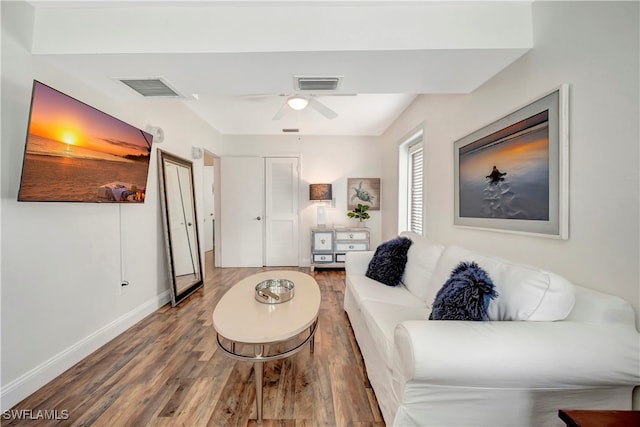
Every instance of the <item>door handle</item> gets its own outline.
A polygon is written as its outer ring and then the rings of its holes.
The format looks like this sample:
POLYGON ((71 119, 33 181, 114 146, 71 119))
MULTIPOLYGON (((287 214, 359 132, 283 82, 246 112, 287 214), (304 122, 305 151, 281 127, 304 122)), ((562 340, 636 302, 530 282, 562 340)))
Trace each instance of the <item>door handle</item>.
POLYGON ((259 215, 258 217, 254 218, 255 220, 260 221, 262 219, 259 215))

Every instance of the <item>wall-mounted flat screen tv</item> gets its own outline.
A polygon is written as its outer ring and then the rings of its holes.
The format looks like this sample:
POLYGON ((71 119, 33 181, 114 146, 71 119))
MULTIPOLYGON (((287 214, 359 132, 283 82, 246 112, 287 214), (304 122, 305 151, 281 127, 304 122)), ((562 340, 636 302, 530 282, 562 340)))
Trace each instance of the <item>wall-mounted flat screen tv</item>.
POLYGON ((152 141, 152 135, 46 85, 34 80, 19 196, 18 201, 133 203, 144 203, 152 141))

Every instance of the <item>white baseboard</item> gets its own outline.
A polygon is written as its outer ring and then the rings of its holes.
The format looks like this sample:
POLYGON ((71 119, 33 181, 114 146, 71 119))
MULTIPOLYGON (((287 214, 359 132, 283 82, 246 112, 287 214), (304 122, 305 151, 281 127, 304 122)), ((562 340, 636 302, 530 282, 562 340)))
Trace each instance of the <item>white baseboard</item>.
POLYGON ((27 397, 102 346, 150 314, 170 301, 170 295, 168 290, 132 310, 83 339, 11 382, 4 386, 0 392, 0 406, 2 411, 9 409, 27 397))

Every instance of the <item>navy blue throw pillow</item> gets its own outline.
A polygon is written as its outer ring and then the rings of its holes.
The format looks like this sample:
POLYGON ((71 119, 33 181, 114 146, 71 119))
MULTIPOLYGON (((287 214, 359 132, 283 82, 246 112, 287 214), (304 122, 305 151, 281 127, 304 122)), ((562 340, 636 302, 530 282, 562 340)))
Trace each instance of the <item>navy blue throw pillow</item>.
POLYGON ((487 311, 490 301, 498 295, 494 288, 494 284, 486 271, 481 268, 474 262, 461 262, 452 272, 450 277, 438 292, 434 300, 430 320, 465 320, 478 321, 487 320, 487 311))
POLYGON ((389 286, 397 286, 400 282, 404 273, 407 260, 407 253, 412 243, 411 240, 405 237, 398 237, 391 240, 381 243, 377 248, 369 264, 365 276, 389 286))

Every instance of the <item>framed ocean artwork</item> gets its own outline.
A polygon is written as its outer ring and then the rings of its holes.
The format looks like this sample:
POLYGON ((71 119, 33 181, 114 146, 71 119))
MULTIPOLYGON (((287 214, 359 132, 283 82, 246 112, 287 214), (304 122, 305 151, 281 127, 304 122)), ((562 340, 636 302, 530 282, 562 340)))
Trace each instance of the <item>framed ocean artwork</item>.
POLYGON ((347 206, 349 210, 353 209, 359 204, 368 205, 370 211, 380 210, 380 178, 347 178, 347 193, 348 195, 347 206))
POLYGON ((568 84, 562 86, 498 120, 454 142, 455 215, 454 225, 518 233, 527 233, 564 239, 568 238, 568 84))

